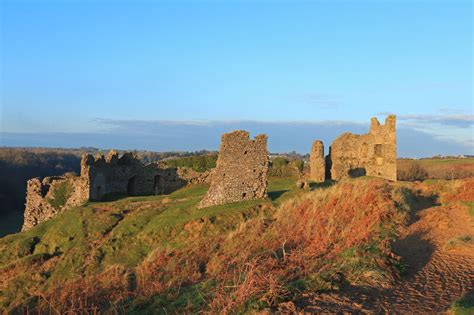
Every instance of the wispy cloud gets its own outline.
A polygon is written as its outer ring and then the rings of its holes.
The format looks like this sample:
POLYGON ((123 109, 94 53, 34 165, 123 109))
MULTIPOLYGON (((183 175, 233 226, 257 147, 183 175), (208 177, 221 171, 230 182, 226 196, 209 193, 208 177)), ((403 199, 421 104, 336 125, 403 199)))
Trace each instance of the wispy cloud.
MULTIPOLYGON (((445 114, 433 115, 409 114, 401 115, 397 115, 397 119, 401 125, 423 128, 429 128, 434 125, 443 125, 456 127, 461 128, 468 128, 474 126, 474 114, 445 114)), ((376 115, 387 115, 387 112, 383 112, 376 115)))

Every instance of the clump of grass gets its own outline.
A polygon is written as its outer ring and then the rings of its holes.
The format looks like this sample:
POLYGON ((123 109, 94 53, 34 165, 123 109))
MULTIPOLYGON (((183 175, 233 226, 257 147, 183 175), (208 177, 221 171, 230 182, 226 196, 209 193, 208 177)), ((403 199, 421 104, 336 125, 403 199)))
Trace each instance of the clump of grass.
POLYGON ((472 292, 470 293, 469 293, 463 297, 457 300, 452 304, 450 308, 450 312, 454 315, 470 315, 474 314, 474 293, 472 292))
POLYGON ((73 192, 73 188, 71 184, 66 180, 54 186, 52 194, 52 198, 48 199, 48 203, 55 208, 58 209, 62 208, 66 203, 67 201, 71 196, 73 192))
POLYGON ((458 236, 457 236, 448 240, 445 245, 445 249, 450 249, 455 247, 464 245, 469 244, 473 242, 473 240, 472 236, 468 235, 460 235, 458 236))

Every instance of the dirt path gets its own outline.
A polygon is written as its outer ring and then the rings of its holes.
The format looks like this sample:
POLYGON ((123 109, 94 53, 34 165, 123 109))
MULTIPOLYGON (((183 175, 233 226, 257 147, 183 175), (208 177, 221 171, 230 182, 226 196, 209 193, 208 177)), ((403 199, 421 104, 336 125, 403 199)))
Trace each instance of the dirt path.
POLYGON ((468 235, 474 238, 474 220, 469 216, 465 207, 460 205, 442 206, 425 205, 420 208, 426 208, 417 212, 415 220, 403 233, 399 241, 394 244, 394 251, 402 257, 402 262, 408 265, 406 274, 391 289, 381 289, 354 287, 347 288, 338 293, 310 295, 306 301, 303 312, 328 313, 342 312, 359 313, 386 313, 409 314, 443 313, 448 310, 453 301, 470 292, 474 292, 474 245, 458 242, 453 245, 449 241, 461 235, 468 235))

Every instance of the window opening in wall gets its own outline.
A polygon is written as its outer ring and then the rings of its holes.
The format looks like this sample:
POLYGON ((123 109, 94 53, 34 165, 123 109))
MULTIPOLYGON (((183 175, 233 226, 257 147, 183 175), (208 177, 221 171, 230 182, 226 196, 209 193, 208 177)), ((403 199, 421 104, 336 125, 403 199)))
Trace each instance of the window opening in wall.
POLYGON ((375 144, 374 149, 374 153, 376 157, 382 157, 382 144, 375 144))

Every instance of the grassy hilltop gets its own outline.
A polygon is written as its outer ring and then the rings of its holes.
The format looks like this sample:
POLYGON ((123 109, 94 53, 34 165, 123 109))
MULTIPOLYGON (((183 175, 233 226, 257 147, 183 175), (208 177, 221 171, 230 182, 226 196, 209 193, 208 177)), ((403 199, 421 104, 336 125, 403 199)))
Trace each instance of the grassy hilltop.
POLYGON ((307 292, 321 292, 340 289, 348 284, 383 288, 391 285, 406 268, 392 251, 392 242, 420 204, 432 201, 436 197, 442 202, 459 204, 472 214, 472 180, 449 182, 435 180, 426 184, 422 190, 411 183, 390 183, 384 180, 365 177, 343 181, 335 185, 313 185, 313 191, 297 190, 294 179, 271 179, 269 185, 269 199, 244 202, 198 210, 196 206, 207 190, 206 186, 189 186, 167 196, 127 197, 111 196, 107 202, 92 202, 67 211, 27 232, 10 235, 0 239, 0 309, 21 313, 27 309, 53 313, 106 311, 124 313, 160 312, 167 313, 208 311, 237 313, 266 308, 274 308, 284 302, 301 300, 307 292))

